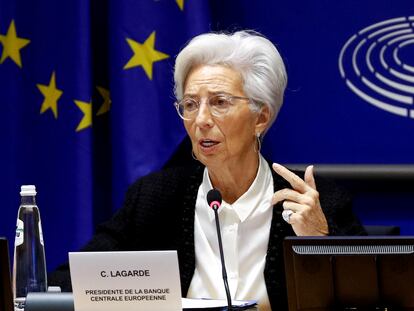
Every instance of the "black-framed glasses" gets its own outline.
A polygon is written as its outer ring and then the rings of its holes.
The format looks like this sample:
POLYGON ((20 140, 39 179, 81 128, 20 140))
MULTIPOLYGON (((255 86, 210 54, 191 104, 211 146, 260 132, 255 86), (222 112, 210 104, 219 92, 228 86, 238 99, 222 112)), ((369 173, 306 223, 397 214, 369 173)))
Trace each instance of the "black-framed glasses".
MULTIPOLYGON (((235 100, 246 100, 250 101, 250 99, 246 97, 235 96, 227 94, 217 94, 211 96, 207 98, 207 104, 212 115, 216 117, 221 117, 227 114, 233 104, 235 100)), ((180 117, 185 120, 194 120, 198 113, 200 106, 200 101, 194 98, 190 97, 185 97, 179 101, 174 104, 180 117)))

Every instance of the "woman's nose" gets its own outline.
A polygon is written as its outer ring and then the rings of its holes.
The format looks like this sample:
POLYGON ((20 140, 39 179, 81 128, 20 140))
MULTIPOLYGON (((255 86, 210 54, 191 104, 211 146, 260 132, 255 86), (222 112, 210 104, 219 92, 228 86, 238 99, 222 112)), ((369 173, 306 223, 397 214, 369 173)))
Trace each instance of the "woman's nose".
POLYGON ((213 120, 209 107, 209 106, 205 101, 201 103, 200 104, 199 109, 197 114, 196 116, 196 120, 195 120, 197 125, 202 128, 205 127, 211 127, 213 124, 213 120))

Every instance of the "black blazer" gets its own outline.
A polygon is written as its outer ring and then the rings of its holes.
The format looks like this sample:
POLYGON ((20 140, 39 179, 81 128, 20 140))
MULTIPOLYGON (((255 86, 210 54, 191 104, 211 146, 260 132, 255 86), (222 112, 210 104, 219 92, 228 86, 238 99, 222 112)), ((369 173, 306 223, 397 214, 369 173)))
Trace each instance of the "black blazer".
MULTIPOLYGON (((171 168, 141 178, 130 187, 127 193, 124 205, 110 220, 98 226, 96 233, 82 251, 120 251, 143 250, 177 250, 179 261, 182 292, 184 298, 187 292, 195 269, 194 229, 195 204, 199 187, 202 181, 204 167, 200 163, 186 167, 171 168)), ((294 235, 293 228, 282 219, 281 214, 283 209, 281 203, 274 206, 264 274, 268 294, 272 310, 287 310, 287 301, 282 244, 284 237, 294 235)), ((326 180, 317 178, 316 183, 320 196, 320 202, 328 222, 330 235, 359 235, 365 233, 363 228, 352 212, 351 201, 345 192, 326 180)), ((49 276, 49 284, 61 286, 63 291, 71 291, 71 287, 68 264, 64 264, 49 276)), ((274 187, 275 191, 291 186, 271 169, 273 173, 274 187)), ((304 173, 296 172, 301 178, 304 173)))

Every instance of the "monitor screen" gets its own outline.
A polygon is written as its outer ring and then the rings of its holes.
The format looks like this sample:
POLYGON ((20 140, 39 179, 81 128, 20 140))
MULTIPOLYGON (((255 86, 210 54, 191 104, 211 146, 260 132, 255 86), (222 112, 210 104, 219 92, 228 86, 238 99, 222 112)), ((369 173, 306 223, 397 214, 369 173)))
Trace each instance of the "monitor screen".
POLYGON ((289 311, 346 310, 414 310, 414 237, 390 236, 384 236, 366 237, 289 237, 284 240, 285 271, 286 275, 289 311))
POLYGON ((0 310, 11 311, 13 310, 12 295, 11 285, 9 255, 7 239, 0 237, 0 310))

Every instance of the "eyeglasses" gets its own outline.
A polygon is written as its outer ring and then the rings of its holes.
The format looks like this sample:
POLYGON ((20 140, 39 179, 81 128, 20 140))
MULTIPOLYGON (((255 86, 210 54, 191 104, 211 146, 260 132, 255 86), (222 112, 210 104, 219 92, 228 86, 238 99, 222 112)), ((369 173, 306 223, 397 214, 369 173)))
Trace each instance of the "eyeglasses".
MULTIPOLYGON (((213 116, 217 117, 221 117, 228 113, 229 110, 235 100, 251 100, 246 97, 234 96, 226 94, 216 94, 218 95, 213 95, 207 98, 207 102, 210 111, 213 116)), ((190 97, 186 97, 179 101, 174 104, 176 108, 177 112, 182 119, 187 120, 193 120, 198 114, 199 109, 201 104, 200 101, 190 97)))

